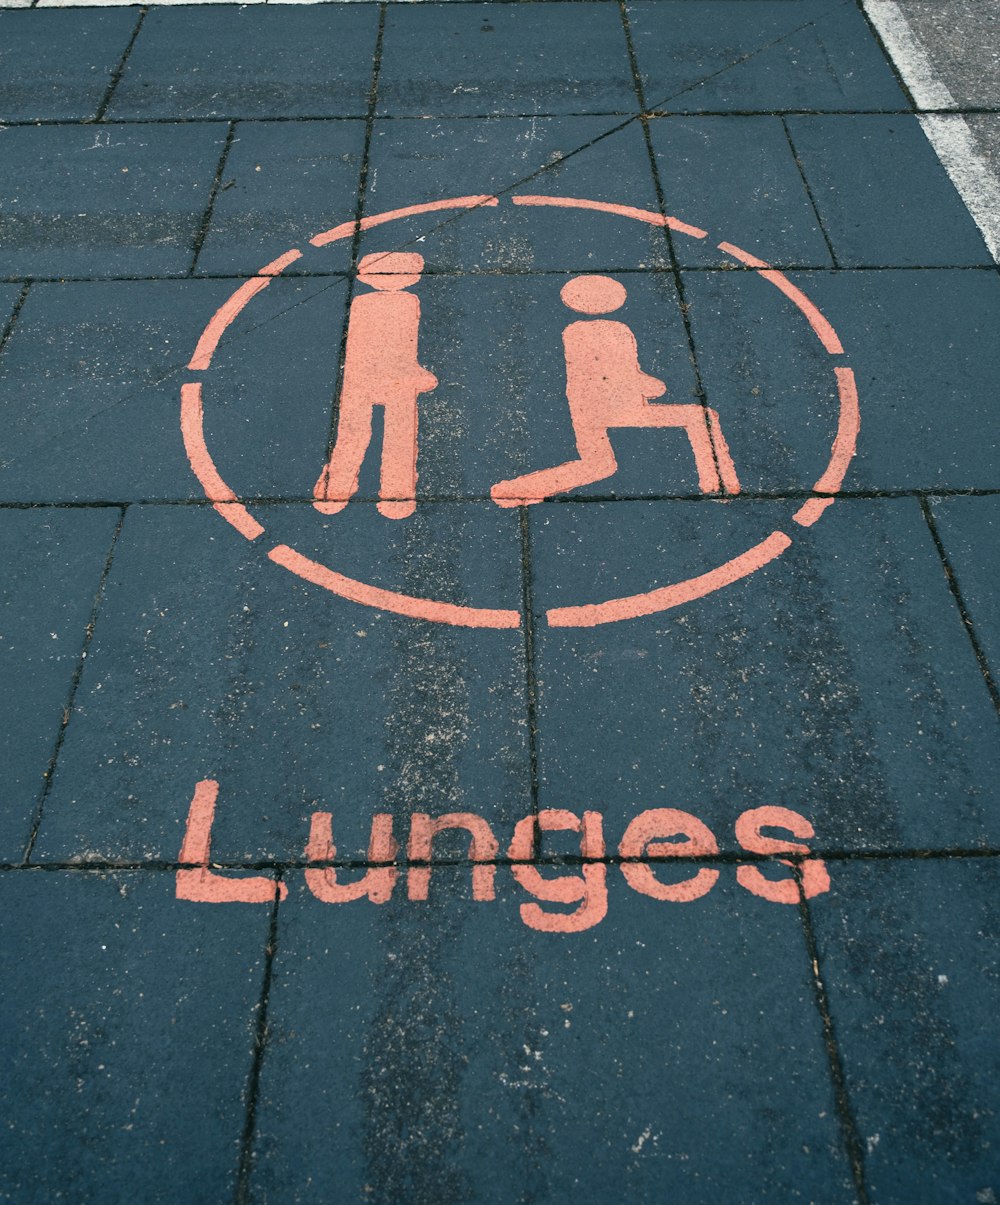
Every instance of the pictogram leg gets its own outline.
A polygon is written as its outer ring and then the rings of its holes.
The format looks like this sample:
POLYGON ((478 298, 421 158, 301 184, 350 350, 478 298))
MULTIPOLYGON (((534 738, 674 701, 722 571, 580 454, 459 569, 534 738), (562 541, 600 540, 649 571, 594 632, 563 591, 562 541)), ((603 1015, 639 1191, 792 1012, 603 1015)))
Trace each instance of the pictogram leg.
POLYGON ((613 475, 617 469, 617 462, 607 434, 607 428, 588 431, 585 443, 578 435, 579 459, 497 483, 491 489, 491 496, 496 504, 506 508, 537 503, 548 497, 603 480, 613 475))
POLYGON ((415 512, 418 410, 416 395, 411 399, 386 405, 385 413, 380 483, 380 499, 376 508, 385 517, 395 519, 406 518, 415 512))
POLYGON ((325 514, 336 514, 343 510, 357 489, 362 464, 372 438, 372 405, 363 403, 348 403, 342 398, 336 443, 327 466, 323 470, 314 488, 314 508, 325 514))

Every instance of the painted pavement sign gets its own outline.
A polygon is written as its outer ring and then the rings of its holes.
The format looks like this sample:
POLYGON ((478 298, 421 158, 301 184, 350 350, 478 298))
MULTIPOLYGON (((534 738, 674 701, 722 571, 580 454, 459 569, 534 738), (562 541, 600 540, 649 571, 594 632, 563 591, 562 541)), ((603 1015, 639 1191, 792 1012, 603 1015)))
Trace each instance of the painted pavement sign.
POLYGON ((995 1013, 999 816, 997 534, 1000 279, 984 240, 923 134, 914 105, 860 7, 828 0, 454 2, 0 11, 0 46, 17 46, 1 85, 0 546, 9 569, 0 598, 0 652, 5 670, 0 889, 4 904, 0 1197, 13 1201, 996 1201, 1000 1191, 995 1013))

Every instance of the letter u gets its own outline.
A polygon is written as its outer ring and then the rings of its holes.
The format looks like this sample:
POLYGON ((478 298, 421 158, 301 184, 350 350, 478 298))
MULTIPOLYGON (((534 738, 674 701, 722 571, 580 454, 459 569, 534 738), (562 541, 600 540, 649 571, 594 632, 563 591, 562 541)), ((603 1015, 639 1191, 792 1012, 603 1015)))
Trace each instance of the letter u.
MULTIPOLYGON (((369 866, 363 877, 348 884, 338 883, 336 867, 306 867, 305 874, 307 885, 315 897, 326 903, 345 903, 367 896, 373 903, 382 904, 391 898, 398 876, 398 869, 395 865, 369 866)), ((306 858, 309 862, 332 861, 337 857, 332 837, 332 815, 325 812, 314 812, 311 819, 310 838, 306 850, 306 858)), ((393 817, 387 813, 379 813, 373 817, 368 856, 370 862, 391 863, 395 858, 399 847, 393 836, 393 817)))

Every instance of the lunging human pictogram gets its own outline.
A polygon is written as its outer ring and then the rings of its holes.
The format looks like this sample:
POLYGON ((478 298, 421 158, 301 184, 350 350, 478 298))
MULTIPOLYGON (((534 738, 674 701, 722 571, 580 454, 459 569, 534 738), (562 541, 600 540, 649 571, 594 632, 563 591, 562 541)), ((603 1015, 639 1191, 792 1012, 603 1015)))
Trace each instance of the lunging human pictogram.
POLYGON ((437 387, 437 377, 419 364, 417 351, 421 303, 416 295, 405 290, 418 283, 425 263, 421 254, 398 252, 367 254, 358 263, 358 280, 376 291, 355 296, 350 308, 336 444, 314 488, 315 508, 329 515, 342 511, 357 490, 361 468, 372 437, 374 406, 384 407, 383 444, 381 462, 379 512, 387 518, 402 519, 414 513, 417 474, 418 396, 437 387))
MULTIPOLYGON (((691 445, 702 493, 738 493, 741 487, 715 410, 696 404, 651 404, 668 390, 664 382, 640 370, 636 338, 626 323, 600 318, 571 322, 563 332, 567 395, 579 458, 493 485, 490 494, 501 507, 525 505, 612 477, 619 467, 608 432, 615 428, 683 428, 691 445)), ((586 274, 570 280, 559 294, 567 308, 586 315, 606 314, 620 309, 628 296, 625 287, 611 277, 586 274)))

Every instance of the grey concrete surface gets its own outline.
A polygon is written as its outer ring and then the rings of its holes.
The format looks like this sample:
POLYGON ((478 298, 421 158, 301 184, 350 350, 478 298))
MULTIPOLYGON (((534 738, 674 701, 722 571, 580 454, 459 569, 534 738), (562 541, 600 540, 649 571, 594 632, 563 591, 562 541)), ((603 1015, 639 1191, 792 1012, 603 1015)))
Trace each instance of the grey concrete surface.
POLYGON ((949 90, 963 108, 1000 107, 1000 2, 996 0, 897 0, 898 6, 949 90))
POLYGON ((1000 162, 1000 113, 992 114, 970 114, 967 118, 968 123, 974 135, 978 146, 983 154, 992 165, 995 171, 1000 162))
MULTIPOLYGON (((951 93, 961 110, 972 109, 1000 110, 1000 0, 897 0, 898 6, 941 80, 951 93)), ((994 113, 970 113, 967 119, 978 149, 996 177, 1000 178, 1000 114, 994 113)))

